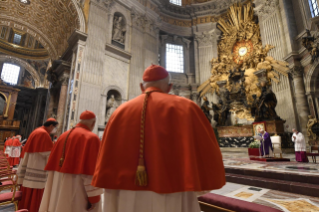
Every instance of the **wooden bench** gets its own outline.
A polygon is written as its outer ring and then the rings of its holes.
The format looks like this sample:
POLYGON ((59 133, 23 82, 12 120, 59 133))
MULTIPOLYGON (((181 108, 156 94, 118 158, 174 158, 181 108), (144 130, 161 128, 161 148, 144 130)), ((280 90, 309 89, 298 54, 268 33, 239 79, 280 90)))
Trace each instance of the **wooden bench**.
POLYGON ((282 212, 280 210, 266 206, 254 203, 228 197, 211 193, 208 193, 198 198, 201 209, 201 211, 208 212, 282 212))
POLYGON ((316 157, 319 156, 319 146, 317 145, 312 145, 310 148, 310 153, 307 153, 307 156, 311 156, 314 163, 316 163, 316 157), (314 150, 317 150, 317 153, 313 153, 314 150))

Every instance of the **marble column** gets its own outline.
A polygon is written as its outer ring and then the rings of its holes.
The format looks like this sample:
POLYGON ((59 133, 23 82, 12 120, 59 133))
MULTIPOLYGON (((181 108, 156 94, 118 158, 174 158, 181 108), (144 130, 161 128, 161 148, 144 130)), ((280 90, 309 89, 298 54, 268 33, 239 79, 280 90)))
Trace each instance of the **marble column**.
POLYGON ((290 72, 293 78, 294 89, 295 93, 295 99, 297 110, 297 114, 299 121, 300 126, 299 127, 299 131, 301 131, 305 137, 306 141, 307 144, 308 142, 307 131, 306 126, 308 121, 309 109, 307 99, 305 92, 305 89, 303 75, 303 68, 298 66, 294 66, 291 70, 290 72))
POLYGON ((62 133, 63 123, 65 112, 66 101, 67 97, 68 85, 69 78, 62 78, 61 81, 61 87, 59 100, 57 114, 57 120, 59 123, 57 133, 58 136, 62 133))

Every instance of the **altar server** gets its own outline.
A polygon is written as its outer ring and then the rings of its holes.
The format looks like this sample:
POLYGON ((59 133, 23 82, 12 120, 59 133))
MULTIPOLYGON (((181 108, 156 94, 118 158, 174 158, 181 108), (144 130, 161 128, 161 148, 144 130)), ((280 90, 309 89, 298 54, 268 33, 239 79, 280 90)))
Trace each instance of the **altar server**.
POLYGON ((225 184, 225 173, 220 150, 213 129, 201 109, 191 100, 181 97, 168 94, 172 86, 168 72, 162 66, 152 65, 145 70, 141 87, 143 94, 119 106, 111 116, 105 130, 92 183, 96 187, 105 188, 104 201, 104 212, 199 212, 200 210, 197 199, 197 192, 219 189, 225 184))
POLYGON ((292 137, 292 142, 294 142, 295 150, 296 161, 299 162, 309 162, 306 153, 306 144, 304 136, 302 133, 295 129, 292 129, 293 134, 292 137))
POLYGON ((100 146, 100 141, 97 135, 91 132, 94 128, 96 120, 96 117, 94 113, 90 111, 86 111, 81 114, 80 119, 81 121, 73 128, 61 135, 54 146, 45 169, 49 174, 39 212, 83 212, 89 210, 93 212, 101 211, 101 205, 100 196, 103 192, 103 189, 93 187, 91 184, 93 175, 100 146))
POLYGON ((42 197, 47 177, 47 173, 44 169, 47 163, 50 153, 52 149, 53 145, 50 135, 56 133, 57 129, 58 122, 53 118, 49 118, 44 124, 43 126, 36 129, 31 133, 25 146, 23 150, 23 160, 20 164, 17 172, 18 174, 18 184, 22 185, 21 190, 23 193, 22 199, 19 203, 19 209, 27 209, 31 212, 38 212, 42 197))

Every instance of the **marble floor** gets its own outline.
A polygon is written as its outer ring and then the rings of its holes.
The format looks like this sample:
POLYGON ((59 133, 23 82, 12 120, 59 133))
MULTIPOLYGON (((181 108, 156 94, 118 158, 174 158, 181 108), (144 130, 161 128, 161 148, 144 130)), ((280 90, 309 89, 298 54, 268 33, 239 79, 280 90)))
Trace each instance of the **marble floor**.
MULTIPOLYGON (((262 188, 232 183, 228 183, 221 189, 213 191, 211 192, 214 193, 242 200, 272 207, 280 210, 286 212, 319 212, 319 198, 273 190, 262 188)), ((312 163, 312 159, 309 157, 309 163, 299 163, 295 161, 295 154, 283 154, 283 157, 291 159, 291 162, 269 162, 253 161, 249 160, 248 154, 244 151, 232 152, 222 151, 223 159, 225 167, 231 167, 243 169, 264 170, 269 170, 279 172, 287 172, 296 173, 304 175, 319 175, 319 164, 312 163)), ((14 212, 14 208, 12 204, 7 206, 0 206, 0 212, 14 212)))
POLYGON ((284 192, 267 189, 256 187, 232 183, 228 183, 221 189, 210 192, 213 193, 233 198, 245 201, 259 204, 274 208, 286 212, 319 212, 319 198, 284 192))

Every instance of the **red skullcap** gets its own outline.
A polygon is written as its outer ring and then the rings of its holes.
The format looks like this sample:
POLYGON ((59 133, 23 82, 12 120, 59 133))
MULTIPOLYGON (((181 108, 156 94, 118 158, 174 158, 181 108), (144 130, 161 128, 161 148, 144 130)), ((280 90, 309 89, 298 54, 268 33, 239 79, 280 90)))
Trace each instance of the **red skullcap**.
POLYGON ((49 118, 45 121, 48 122, 57 122, 57 120, 53 118, 49 118))
POLYGON ((93 119, 97 116, 91 111, 86 110, 86 111, 83 112, 80 116, 80 120, 86 120, 93 119))
POLYGON ((143 77, 143 81, 145 82, 149 82, 161 80, 166 78, 167 76, 168 78, 168 73, 166 69, 160 66, 151 64, 152 65, 147 68, 144 72, 143 77))

